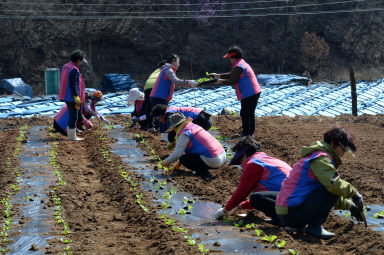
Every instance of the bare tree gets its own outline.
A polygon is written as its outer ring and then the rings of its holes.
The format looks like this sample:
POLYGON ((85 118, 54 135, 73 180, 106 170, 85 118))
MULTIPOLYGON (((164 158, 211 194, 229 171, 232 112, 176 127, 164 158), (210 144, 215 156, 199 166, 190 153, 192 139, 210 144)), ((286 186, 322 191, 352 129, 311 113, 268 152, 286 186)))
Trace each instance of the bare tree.
POLYGON ((325 42, 324 38, 317 36, 316 33, 311 33, 305 32, 300 47, 301 56, 300 57, 301 63, 305 69, 305 70, 310 76, 314 76, 317 72, 320 67, 324 66, 328 58, 329 52, 329 45, 325 42))

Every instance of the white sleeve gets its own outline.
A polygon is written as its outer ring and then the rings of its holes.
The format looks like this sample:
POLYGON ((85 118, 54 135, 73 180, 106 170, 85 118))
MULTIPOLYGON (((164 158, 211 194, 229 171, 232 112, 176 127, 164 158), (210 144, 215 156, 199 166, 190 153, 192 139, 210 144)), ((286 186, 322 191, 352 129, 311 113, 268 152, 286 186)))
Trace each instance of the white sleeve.
POLYGON ((178 137, 176 145, 174 151, 163 161, 167 163, 172 163, 177 161, 183 154, 189 142, 189 138, 188 135, 184 134, 182 134, 182 135, 178 137))
POLYGON ((189 80, 182 80, 178 78, 177 77, 174 71, 170 68, 169 68, 167 69, 166 69, 165 73, 167 76, 172 82, 173 83, 177 86, 187 85, 189 84, 189 80))

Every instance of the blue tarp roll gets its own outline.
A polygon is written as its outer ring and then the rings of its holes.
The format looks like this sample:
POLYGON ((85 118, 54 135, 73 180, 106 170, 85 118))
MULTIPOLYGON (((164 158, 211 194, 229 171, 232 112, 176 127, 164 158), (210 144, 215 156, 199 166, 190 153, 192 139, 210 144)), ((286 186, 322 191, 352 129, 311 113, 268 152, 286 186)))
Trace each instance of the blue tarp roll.
POLYGON ((32 88, 27 84, 20 78, 15 78, 11 79, 5 79, 0 81, 0 89, 1 89, 5 90, 7 94, 15 94, 23 96, 33 97, 33 95, 32 88))
POLYGON ((120 91, 128 91, 132 88, 136 88, 137 87, 136 83, 132 80, 130 75, 128 74, 106 74, 103 78, 102 80, 101 89, 103 93, 108 92, 112 92, 112 93, 120 91))

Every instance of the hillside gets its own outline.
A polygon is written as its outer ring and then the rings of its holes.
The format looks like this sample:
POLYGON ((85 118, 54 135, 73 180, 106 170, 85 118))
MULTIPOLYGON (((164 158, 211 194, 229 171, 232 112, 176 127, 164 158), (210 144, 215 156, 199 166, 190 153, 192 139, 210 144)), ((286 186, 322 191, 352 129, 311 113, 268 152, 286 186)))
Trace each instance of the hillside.
POLYGON ((186 1, 161 1, 162 6, 159 1, 134 1, 134 6, 118 0, 108 1, 108 6, 97 0, 91 2, 67 0, 56 1, 57 4, 24 4, 31 1, 20 0, 0 4, 0 34, 2 38, 0 42, 0 78, 21 77, 32 86, 35 94, 44 93, 44 70, 48 67, 60 67, 68 61, 67 54, 78 47, 86 52, 90 64, 82 67, 87 87, 97 87, 105 73, 130 73, 140 86, 160 61, 173 52, 181 56, 180 78, 199 78, 206 72, 222 72, 230 70, 230 64, 221 58, 228 47, 234 44, 240 45, 244 51, 246 60, 251 64, 256 73, 291 73, 302 74, 308 70, 316 80, 348 80, 348 68, 353 65, 357 74, 357 79, 374 79, 383 77, 384 47, 384 32, 381 28, 384 20, 381 10, 373 11, 384 6, 380 1, 327 1, 323 0, 254 1, 246 2, 214 0, 186 1), (205 14, 211 18, 198 17, 205 14), (228 15, 233 17, 216 17, 228 15), (303 43, 307 31, 307 39, 303 43), (185 16, 193 18, 180 18, 185 16))

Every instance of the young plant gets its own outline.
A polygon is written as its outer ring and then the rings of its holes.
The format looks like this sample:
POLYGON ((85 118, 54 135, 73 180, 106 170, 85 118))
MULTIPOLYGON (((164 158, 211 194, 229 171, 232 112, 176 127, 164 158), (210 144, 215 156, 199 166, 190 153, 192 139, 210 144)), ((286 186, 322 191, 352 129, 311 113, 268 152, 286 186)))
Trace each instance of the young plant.
POLYGON ((253 229, 255 226, 255 224, 253 223, 251 224, 246 224, 246 228, 249 229, 253 229))
POLYGON ((180 215, 184 215, 182 216, 186 215, 186 212, 182 207, 179 211, 180 215))
POLYGON ((260 229, 255 229, 256 234, 259 238, 260 237, 263 231, 260 229))
POLYGON ((265 241, 270 243, 274 242, 277 238, 277 236, 275 235, 266 235, 260 239, 263 241, 265 241))
POLYGON ((299 255, 300 253, 300 252, 293 249, 289 249, 288 252, 289 250, 289 254, 295 255, 299 255))
POLYGON ((200 243, 199 246, 199 250, 201 254, 206 255, 204 254, 209 254, 209 249, 205 249, 204 245, 200 243))
POLYGON ((190 237, 192 236, 184 236, 184 238, 186 238, 188 242, 189 245, 193 246, 197 243, 196 242, 195 240, 190 237))
POLYGON ((373 214, 375 215, 373 217, 377 219, 378 218, 384 218, 384 211, 379 212, 381 211, 378 212, 373 214))
POLYGON ((243 220, 239 220, 238 222, 234 224, 235 227, 239 227, 239 228, 243 226, 243 220))
POLYGON ((286 244, 286 242, 287 241, 283 240, 279 243, 280 242, 275 242, 277 248, 282 249, 283 249, 286 244))

